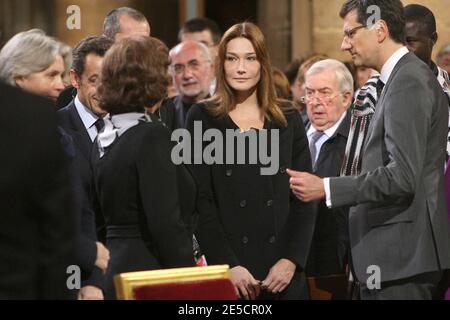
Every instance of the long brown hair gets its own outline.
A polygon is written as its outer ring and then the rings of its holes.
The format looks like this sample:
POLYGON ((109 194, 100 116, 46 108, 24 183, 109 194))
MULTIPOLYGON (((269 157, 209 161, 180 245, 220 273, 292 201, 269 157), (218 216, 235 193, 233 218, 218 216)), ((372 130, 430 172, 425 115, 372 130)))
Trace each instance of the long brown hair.
POLYGON ((287 126, 287 121, 281 109, 283 104, 282 101, 277 99, 272 73, 270 60, 263 33, 255 24, 248 22, 233 25, 224 35, 219 45, 218 57, 216 63, 216 73, 217 83, 216 92, 214 96, 206 101, 207 110, 212 114, 216 116, 225 116, 235 108, 236 102, 234 91, 229 85, 226 80, 224 66, 228 43, 235 38, 244 38, 249 40, 253 46, 258 60, 261 66, 261 77, 257 85, 257 98, 259 106, 262 110, 266 118, 283 126, 287 126))

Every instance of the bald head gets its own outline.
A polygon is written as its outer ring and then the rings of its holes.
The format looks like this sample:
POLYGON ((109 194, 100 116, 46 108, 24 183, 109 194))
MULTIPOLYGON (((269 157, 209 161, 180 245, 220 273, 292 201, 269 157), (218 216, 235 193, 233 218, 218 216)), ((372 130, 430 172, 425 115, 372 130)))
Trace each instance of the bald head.
POLYGON ((174 85, 185 103, 195 103, 205 98, 209 93, 209 89, 211 82, 213 71, 209 49, 203 43, 192 41, 186 41, 179 44, 172 49, 169 54, 170 56, 171 65, 170 69, 174 85))
POLYGON ((192 50, 197 50, 202 55, 204 59, 208 60, 212 60, 211 59, 210 53, 208 47, 204 44, 203 43, 191 40, 187 40, 180 43, 170 50, 170 54, 169 52, 170 57, 178 55, 181 53, 192 50))

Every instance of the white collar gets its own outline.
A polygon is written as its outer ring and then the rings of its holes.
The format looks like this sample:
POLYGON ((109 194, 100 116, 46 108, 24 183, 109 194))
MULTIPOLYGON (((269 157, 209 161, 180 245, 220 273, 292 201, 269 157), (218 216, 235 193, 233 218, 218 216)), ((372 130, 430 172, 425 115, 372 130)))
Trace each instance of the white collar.
POLYGON ((133 112, 127 113, 115 115, 112 116, 108 114, 104 119, 105 123, 104 129, 98 134, 98 147, 100 154, 100 158, 104 156, 106 148, 112 145, 114 141, 122 135, 131 128, 139 124, 139 122, 152 122, 151 118, 147 112, 144 113, 133 112))
POLYGON ((393 54, 390 57, 385 63, 382 68, 380 74, 380 80, 386 85, 394 68, 403 56, 409 53, 409 51, 406 46, 404 46, 399 49, 393 54))
POLYGON ((91 110, 82 104, 77 95, 74 100, 74 103, 77 111, 86 129, 88 129, 92 127, 96 122, 99 118, 98 116, 94 114, 91 110))
MULTIPOLYGON (((347 114, 347 110, 345 111, 344 111, 339 120, 331 127, 325 130, 324 133, 328 138, 331 138, 335 133, 345 118, 346 114, 347 114)), ((309 137, 318 130, 315 128, 314 127, 312 123, 311 124, 311 125, 309 129, 308 128, 307 136, 309 137)))

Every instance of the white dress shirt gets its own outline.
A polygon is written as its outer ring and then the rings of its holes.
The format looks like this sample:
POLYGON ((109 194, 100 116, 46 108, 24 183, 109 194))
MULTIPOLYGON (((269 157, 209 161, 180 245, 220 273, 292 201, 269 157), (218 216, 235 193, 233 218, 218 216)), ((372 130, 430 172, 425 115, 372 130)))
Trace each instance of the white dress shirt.
MULTIPOLYGON (((406 55, 410 51, 404 46, 399 49, 386 61, 381 70, 380 76, 380 80, 386 85, 395 67, 402 57, 406 55)), ((326 204, 328 208, 332 208, 331 196, 330 183, 330 178, 324 178, 323 180, 326 197, 326 204)))
POLYGON ((80 117, 89 135, 92 142, 94 141, 97 136, 98 133, 95 124, 99 117, 96 115, 88 108, 81 103, 77 95, 74 100, 75 106, 80 117))

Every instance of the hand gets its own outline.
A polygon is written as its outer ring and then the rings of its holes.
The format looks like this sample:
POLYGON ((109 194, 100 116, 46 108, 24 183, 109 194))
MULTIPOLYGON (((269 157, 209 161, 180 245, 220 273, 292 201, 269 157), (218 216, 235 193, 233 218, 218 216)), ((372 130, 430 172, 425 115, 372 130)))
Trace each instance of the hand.
POLYGON ((110 257, 110 255, 109 251, 102 243, 98 242, 96 242, 97 248, 97 257, 95 262, 95 266, 96 266, 102 270, 105 274, 107 268, 110 257))
POLYGON ((290 187, 295 196, 299 199, 304 202, 309 202, 322 199, 326 197, 323 179, 308 173, 295 171, 287 169, 287 172, 291 178, 290 179, 290 187))
POLYGON ((291 281, 293 276, 296 269, 296 265, 289 260, 285 259, 280 259, 270 270, 268 275, 265 280, 261 284, 261 288, 267 290, 267 291, 275 294, 284 291, 291 281))
POLYGON ((230 270, 231 280, 235 288, 237 296, 246 300, 255 300, 259 296, 260 290, 260 281, 255 280, 249 271, 245 268, 241 266, 236 266, 230 270))
POLYGON ((81 288, 78 294, 78 300, 104 300, 104 296, 102 290, 94 286, 86 286, 81 288))

